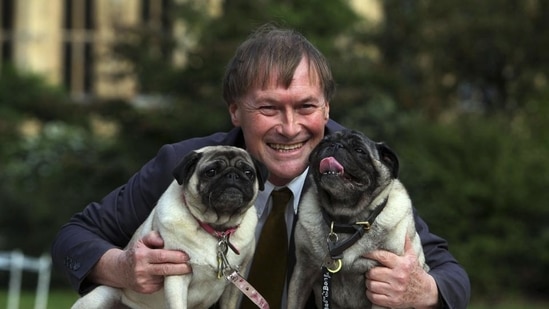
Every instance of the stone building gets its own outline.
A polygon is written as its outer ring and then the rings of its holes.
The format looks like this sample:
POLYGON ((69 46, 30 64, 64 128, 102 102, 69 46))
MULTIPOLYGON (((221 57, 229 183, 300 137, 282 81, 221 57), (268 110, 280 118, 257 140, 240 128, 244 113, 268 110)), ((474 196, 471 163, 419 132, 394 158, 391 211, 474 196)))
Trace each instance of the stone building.
MULTIPOLYGON (((108 49, 117 38, 115 29, 134 25, 145 24, 170 32, 178 38, 185 38, 185 29, 181 22, 171 21, 166 17, 172 1, 197 1, 206 8, 211 15, 220 14, 222 0, 0 0, 0 66, 12 63, 17 69, 42 75, 50 84, 62 86, 76 99, 84 100, 88 97, 117 98, 132 99, 136 94, 136 83, 131 77, 121 78, 112 78, 125 69, 125 64, 113 58, 108 49)), ((379 0, 351 0, 351 5, 361 14, 371 19, 379 19, 379 0)), ((181 48, 172 55, 174 65, 185 65, 185 49, 181 48)), ((187 41, 183 46, 189 46, 187 41)))

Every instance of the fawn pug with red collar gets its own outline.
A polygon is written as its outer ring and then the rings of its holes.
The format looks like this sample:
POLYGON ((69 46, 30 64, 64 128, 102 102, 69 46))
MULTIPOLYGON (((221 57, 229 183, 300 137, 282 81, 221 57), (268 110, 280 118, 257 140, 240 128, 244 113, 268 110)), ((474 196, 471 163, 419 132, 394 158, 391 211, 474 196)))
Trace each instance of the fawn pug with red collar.
POLYGON ((312 186, 305 192, 299 207, 298 221, 295 228, 296 262, 289 288, 288 308, 296 309, 304 307, 312 290, 317 308, 377 308, 366 298, 365 273, 378 263, 362 256, 377 249, 387 250, 400 255, 404 254, 405 238, 409 237, 423 267, 427 269, 421 243, 415 228, 411 201, 402 183, 398 180, 399 162, 395 153, 383 143, 373 142, 361 133, 353 130, 344 130, 325 137, 310 155, 309 175, 312 186))
POLYGON ((158 231, 164 241, 166 249, 182 250, 189 255, 193 273, 180 276, 166 276, 163 290, 150 294, 141 294, 129 289, 118 289, 105 286, 100 286, 78 300, 74 305, 75 309, 124 307, 137 308, 207 308, 219 301, 221 308, 236 308, 241 292, 225 279, 227 272, 239 268, 245 271, 252 258, 255 246, 255 228, 258 221, 254 205, 259 190, 263 190, 263 186, 267 176, 267 170, 265 166, 251 157, 245 150, 230 146, 208 146, 192 152, 185 156, 172 173, 175 179, 161 197, 150 215, 135 233, 128 246, 129 247, 151 231, 158 231))

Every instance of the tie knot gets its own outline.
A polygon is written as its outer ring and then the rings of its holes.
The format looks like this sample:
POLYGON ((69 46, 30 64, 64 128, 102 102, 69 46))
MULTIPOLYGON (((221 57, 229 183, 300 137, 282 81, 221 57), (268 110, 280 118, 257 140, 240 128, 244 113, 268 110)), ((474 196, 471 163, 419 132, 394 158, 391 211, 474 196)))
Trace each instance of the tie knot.
POLYGON ((285 208, 284 206, 288 203, 293 195, 291 190, 289 188, 285 187, 277 190, 273 190, 271 194, 272 198, 273 208, 285 208))

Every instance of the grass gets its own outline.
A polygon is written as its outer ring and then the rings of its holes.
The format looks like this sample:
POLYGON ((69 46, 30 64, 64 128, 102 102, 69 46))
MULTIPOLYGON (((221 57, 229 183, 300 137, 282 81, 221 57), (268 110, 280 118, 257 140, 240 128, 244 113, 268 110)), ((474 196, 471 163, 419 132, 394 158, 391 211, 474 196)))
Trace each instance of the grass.
MULTIPOLYGON (((531 309, 542 309, 549 308, 549 302, 528 302, 527 300, 515 299, 514 298, 509 300, 501 301, 497 303, 492 303, 479 301, 475 302, 468 307, 468 309, 522 309, 526 308, 531 309)), ((76 293, 70 290, 63 289, 61 290, 51 290, 48 299, 48 309, 61 309, 70 308, 73 303, 78 297, 76 293)), ((34 291, 22 291, 19 309, 34 309, 34 298, 35 296, 34 291)), ((7 290, 0 290, 0 309, 7 305, 7 290)))
POLYGON ((502 302, 497 304, 485 303, 475 303, 470 305, 467 309, 526 309, 524 308, 533 309, 543 309, 548 308, 549 304, 521 302, 512 301, 510 302, 502 302))
MULTIPOLYGON (((79 296, 73 291, 64 289, 65 290, 54 290, 50 291, 48 298, 48 309, 61 309, 70 308, 75 301, 79 296)), ((19 303, 19 309, 34 309, 35 291, 22 291, 19 303)), ((8 299, 8 294, 6 289, 0 291, 0 308, 6 308, 8 299)))

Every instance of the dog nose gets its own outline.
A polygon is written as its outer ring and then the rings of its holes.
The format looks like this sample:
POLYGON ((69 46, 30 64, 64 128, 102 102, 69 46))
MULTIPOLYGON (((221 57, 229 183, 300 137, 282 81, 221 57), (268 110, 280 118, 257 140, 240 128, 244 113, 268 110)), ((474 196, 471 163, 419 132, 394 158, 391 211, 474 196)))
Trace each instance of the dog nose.
POLYGON ((228 174, 227 172, 226 178, 230 179, 228 180, 234 181, 238 180, 240 177, 237 173, 233 172, 229 172, 228 174))
POLYGON ((336 150, 344 147, 343 146, 341 143, 332 143, 330 146, 330 148, 334 148, 334 150, 336 150))

